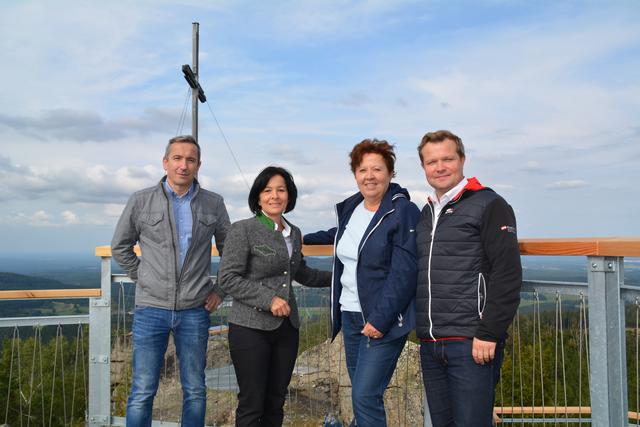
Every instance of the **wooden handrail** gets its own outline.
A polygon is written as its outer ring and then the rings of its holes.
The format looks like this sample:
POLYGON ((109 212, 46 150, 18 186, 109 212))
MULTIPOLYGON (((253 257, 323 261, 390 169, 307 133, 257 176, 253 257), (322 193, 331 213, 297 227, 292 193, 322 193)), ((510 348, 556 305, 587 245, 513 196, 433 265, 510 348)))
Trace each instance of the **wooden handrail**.
POLYGON ((97 288, 91 289, 60 289, 38 290, 10 290, 0 291, 0 300, 21 299, 35 299, 40 298, 44 299, 46 298, 50 299, 55 298, 92 298, 101 296, 101 289, 97 288))
POLYGON ((523 239, 519 240, 521 255, 549 255, 572 256, 603 256, 640 257, 640 237, 604 237, 602 238, 565 238, 543 239, 523 239))
MULTIPOLYGON (((603 237, 601 238, 566 238, 532 239, 520 239, 519 244, 521 255, 570 256, 607 256, 640 257, 640 237, 603 237)), ((303 245, 303 253, 307 256, 333 256, 333 245, 303 245)), ((111 246, 97 246, 94 254, 99 257, 111 257, 111 246)), ((219 256, 217 249, 213 245, 212 250, 212 256, 219 256)), ((137 245, 134 249, 139 256, 141 251, 137 245)))
POLYGON ((560 415, 569 414, 591 414, 591 407, 579 407, 577 406, 569 407, 538 406, 534 407, 526 406, 524 407, 494 407, 494 413, 501 415, 543 415, 556 414, 560 415))
MULTIPOLYGON (((577 406, 563 407, 543 406, 543 407, 538 406, 534 407, 503 407, 495 406, 493 412, 497 415, 555 415, 553 414, 562 415, 568 414, 573 415, 577 414, 590 415, 592 412, 591 407, 581 407, 577 406)), ((628 411, 628 418, 635 421, 640 418, 640 412, 628 411)))

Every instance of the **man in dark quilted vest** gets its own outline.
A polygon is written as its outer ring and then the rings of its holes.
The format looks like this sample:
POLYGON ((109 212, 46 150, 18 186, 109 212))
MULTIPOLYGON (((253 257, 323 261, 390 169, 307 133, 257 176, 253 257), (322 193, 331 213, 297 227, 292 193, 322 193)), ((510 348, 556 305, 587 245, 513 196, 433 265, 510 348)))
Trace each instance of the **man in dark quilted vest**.
POLYGON ((481 185, 477 178, 465 178, 463 170, 465 159, 464 147, 460 138, 449 131, 441 130, 425 134, 418 148, 420 158, 428 183, 434 191, 422 211, 421 217, 416 229, 418 250, 418 280, 416 304, 417 335, 421 342, 421 360, 423 377, 432 424, 436 426, 491 426, 495 386, 498 381, 503 349, 507 331, 519 305, 522 275, 514 212, 510 205, 494 191, 481 185))

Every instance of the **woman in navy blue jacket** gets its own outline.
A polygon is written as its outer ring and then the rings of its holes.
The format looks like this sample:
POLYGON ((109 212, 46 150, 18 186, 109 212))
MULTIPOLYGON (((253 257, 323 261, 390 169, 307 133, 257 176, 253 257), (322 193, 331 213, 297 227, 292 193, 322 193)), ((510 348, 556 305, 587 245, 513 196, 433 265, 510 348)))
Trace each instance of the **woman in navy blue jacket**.
POLYGON ((347 369, 352 383, 352 402, 355 421, 358 427, 387 426, 383 397, 409 333, 415 326, 414 304, 417 275, 415 229, 421 211, 411 202, 407 190, 390 181, 395 175, 395 156, 392 145, 385 141, 367 139, 356 145, 350 153, 351 165, 359 192, 336 205, 338 226, 330 230, 309 234, 304 237, 304 244, 334 244, 334 262, 332 286, 332 339, 342 329, 345 347, 347 369))

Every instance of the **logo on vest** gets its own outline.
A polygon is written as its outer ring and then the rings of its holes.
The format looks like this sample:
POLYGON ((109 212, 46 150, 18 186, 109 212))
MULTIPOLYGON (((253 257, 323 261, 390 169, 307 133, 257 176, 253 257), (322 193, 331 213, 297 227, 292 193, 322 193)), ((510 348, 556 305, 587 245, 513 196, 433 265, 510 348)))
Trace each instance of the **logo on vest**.
POLYGON ((448 208, 444 213, 446 214, 444 215, 449 215, 453 214, 454 210, 453 208, 448 208))
POLYGON ((504 231, 515 234, 516 232, 516 227, 505 225, 504 225, 500 227, 501 232, 502 231, 504 231))

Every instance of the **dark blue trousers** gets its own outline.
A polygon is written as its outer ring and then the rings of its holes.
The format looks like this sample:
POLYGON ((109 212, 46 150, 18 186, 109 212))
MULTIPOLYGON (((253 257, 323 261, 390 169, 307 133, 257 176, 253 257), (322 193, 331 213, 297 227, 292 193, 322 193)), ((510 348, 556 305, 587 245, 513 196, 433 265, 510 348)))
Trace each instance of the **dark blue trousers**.
POLYGON ((475 364, 472 355, 472 339, 467 339, 432 342, 422 342, 420 348, 422 372, 432 425, 436 427, 466 427, 470 426, 485 427, 491 427, 495 390, 495 386, 499 379, 505 340, 498 342, 494 359, 490 362, 483 365, 475 364))

